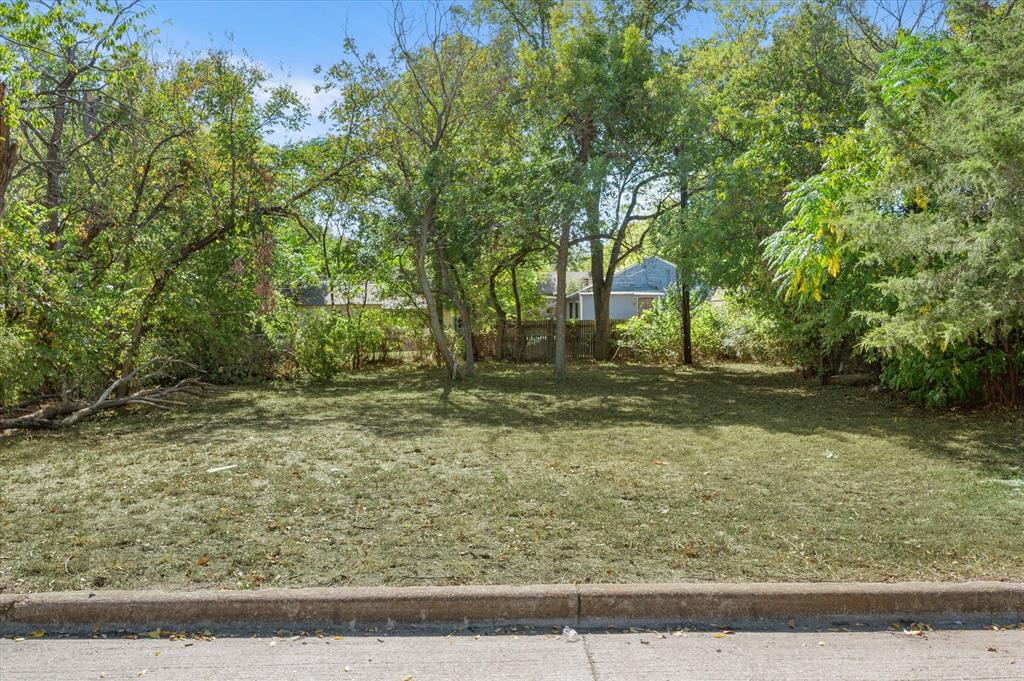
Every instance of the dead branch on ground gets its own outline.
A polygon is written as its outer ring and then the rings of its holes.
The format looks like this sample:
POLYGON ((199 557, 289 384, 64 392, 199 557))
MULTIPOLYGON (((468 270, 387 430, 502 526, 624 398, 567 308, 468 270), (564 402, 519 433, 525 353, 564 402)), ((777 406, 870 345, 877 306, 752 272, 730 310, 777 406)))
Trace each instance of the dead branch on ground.
POLYGON ((0 418, 0 431, 21 429, 34 430, 57 429, 71 426, 102 411, 133 405, 143 405, 164 410, 185 406, 186 402, 177 398, 187 396, 203 397, 212 389, 211 385, 193 377, 181 379, 172 385, 159 385, 142 388, 119 397, 120 388, 133 383, 146 384, 167 376, 166 369, 173 364, 184 365, 196 370, 194 366, 181 361, 164 358, 155 358, 145 362, 112 383, 94 400, 64 400, 47 403, 28 413, 8 418, 0 418))

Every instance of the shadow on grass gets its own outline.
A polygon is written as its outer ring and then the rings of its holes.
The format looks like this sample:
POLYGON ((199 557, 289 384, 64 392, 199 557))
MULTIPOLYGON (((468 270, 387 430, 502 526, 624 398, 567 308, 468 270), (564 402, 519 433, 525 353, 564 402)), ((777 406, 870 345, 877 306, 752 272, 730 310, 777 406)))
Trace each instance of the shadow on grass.
POLYGON ((451 386, 440 370, 391 369, 347 376, 335 383, 319 385, 297 383, 238 389, 169 420, 141 414, 124 425, 130 430, 147 429, 149 438, 194 444, 256 433, 278 433, 322 426, 358 429, 379 438, 426 436, 456 426, 544 430, 570 427, 583 431, 653 426, 696 432, 739 426, 800 436, 826 435, 838 438, 861 435, 893 440, 924 453, 987 469, 995 475, 1011 475, 1024 461, 1024 422, 1019 415, 995 412, 943 413, 916 408, 868 389, 817 385, 789 371, 742 365, 715 365, 682 369, 612 364, 578 364, 565 383, 555 383, 547 366, 484 364, 476 379, 451 386), (966 438, 982 445, 966 448, 960 445, 966 438))

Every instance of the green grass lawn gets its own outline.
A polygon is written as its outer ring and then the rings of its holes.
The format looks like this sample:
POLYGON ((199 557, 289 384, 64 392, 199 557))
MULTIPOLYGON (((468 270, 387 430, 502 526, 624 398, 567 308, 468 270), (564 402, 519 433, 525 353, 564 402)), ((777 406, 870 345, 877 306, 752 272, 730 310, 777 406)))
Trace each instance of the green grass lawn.
POLYGON ((727 580, 893 580, 1024 579, 1024 487, 1024 418, 1008 413, 937 413, 912 408, 864 388, 816 386, 787 371, 738 364, 687 369, 581 365, 573 367, 570 382, 555 386, 547 367, 483 365, 478 379, 445 392, 437 371, 402 369, 353 375, 329 386, 289 385, 235 389, 181 412, 110 415, 65 432, 12 436, 0 441, 0 591, 88 588, 191 587, 727 580))

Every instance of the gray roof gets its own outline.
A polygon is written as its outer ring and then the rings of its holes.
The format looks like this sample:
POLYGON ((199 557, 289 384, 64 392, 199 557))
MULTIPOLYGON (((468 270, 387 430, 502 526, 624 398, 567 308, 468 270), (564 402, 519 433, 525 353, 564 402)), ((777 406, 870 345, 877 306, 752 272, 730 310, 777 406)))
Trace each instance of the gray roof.
POLYGON ((308 307, 339 306, 348 304, 357 305, 378 306, 385 309, 412 309, 417 306, 411 302, 400 298, 386 296, 379 286, 371 281, 343 289, 336 288, 332 293, 327 285, 285 289, 281 292, 301 306, 308 307))
MULTIPOLYGON (((657 292, 666 293, 671 286, 676 283, 676 266, 660 257, 652 256, 639 263, 630 266, 615 274, 611 288, 612 292, 657 292)), ((593 285, 582 288, 581 293, 592 293, 593 285)))
MULTIPOLYGON (((581 287, 584 282, 589 281, 590 271, 566 271, 566 286, 568 291, 572 292, 574 287, 581 287)), ((552 296, 556 295, 557 276, 557 272, 551 272, 545 281, 540 282, 537 286, 538 292, 543 295, 552 296)))

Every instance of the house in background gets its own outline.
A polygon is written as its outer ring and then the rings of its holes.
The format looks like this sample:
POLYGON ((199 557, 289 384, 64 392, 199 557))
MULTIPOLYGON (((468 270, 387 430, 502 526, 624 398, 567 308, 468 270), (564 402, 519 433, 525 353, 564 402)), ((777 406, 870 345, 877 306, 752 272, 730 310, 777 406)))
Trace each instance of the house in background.
POLYGON ((711 291, 707 301, 712 308, 721 309, 725 309, 728 304, 728 300, 723 289, 717 288, 711 291))
MULTIPOLYGON (((625 268, 615 274, 611 287, 609 309, 610 320, 626 320, 653 306, 657 300, 665 296, 676 281, 676 266, 660 257, 654 256, 645 259, 641 262, 625 268)), ((593 284, 587 284, 576 292, 567 296, 567 319, 595 320, 593 284)))
MULTIPOLYGON (((556 292, 557 278, 556 272, 552 271, 545 280, 537 285, 538 292, 544 296, 545 304, 544 316, 548 318, 554 318, 556 309, 557 299, 556 292)), ((591 284, 590 271, 566 271, 566 292, 567 296, 571 295, 583 288, 591 284)))
POLYGON ((310 309, 316 308, 331 309, 351 314, 361 309, 380 309, 392 311, 413 311, 422 306, 421 301, 413 301, 386 295, 376 283, 367 281, 344 289, 340 288, 332 289, 325 284, 316 286, 285 289, 281 292, 301 308, 310 309))

